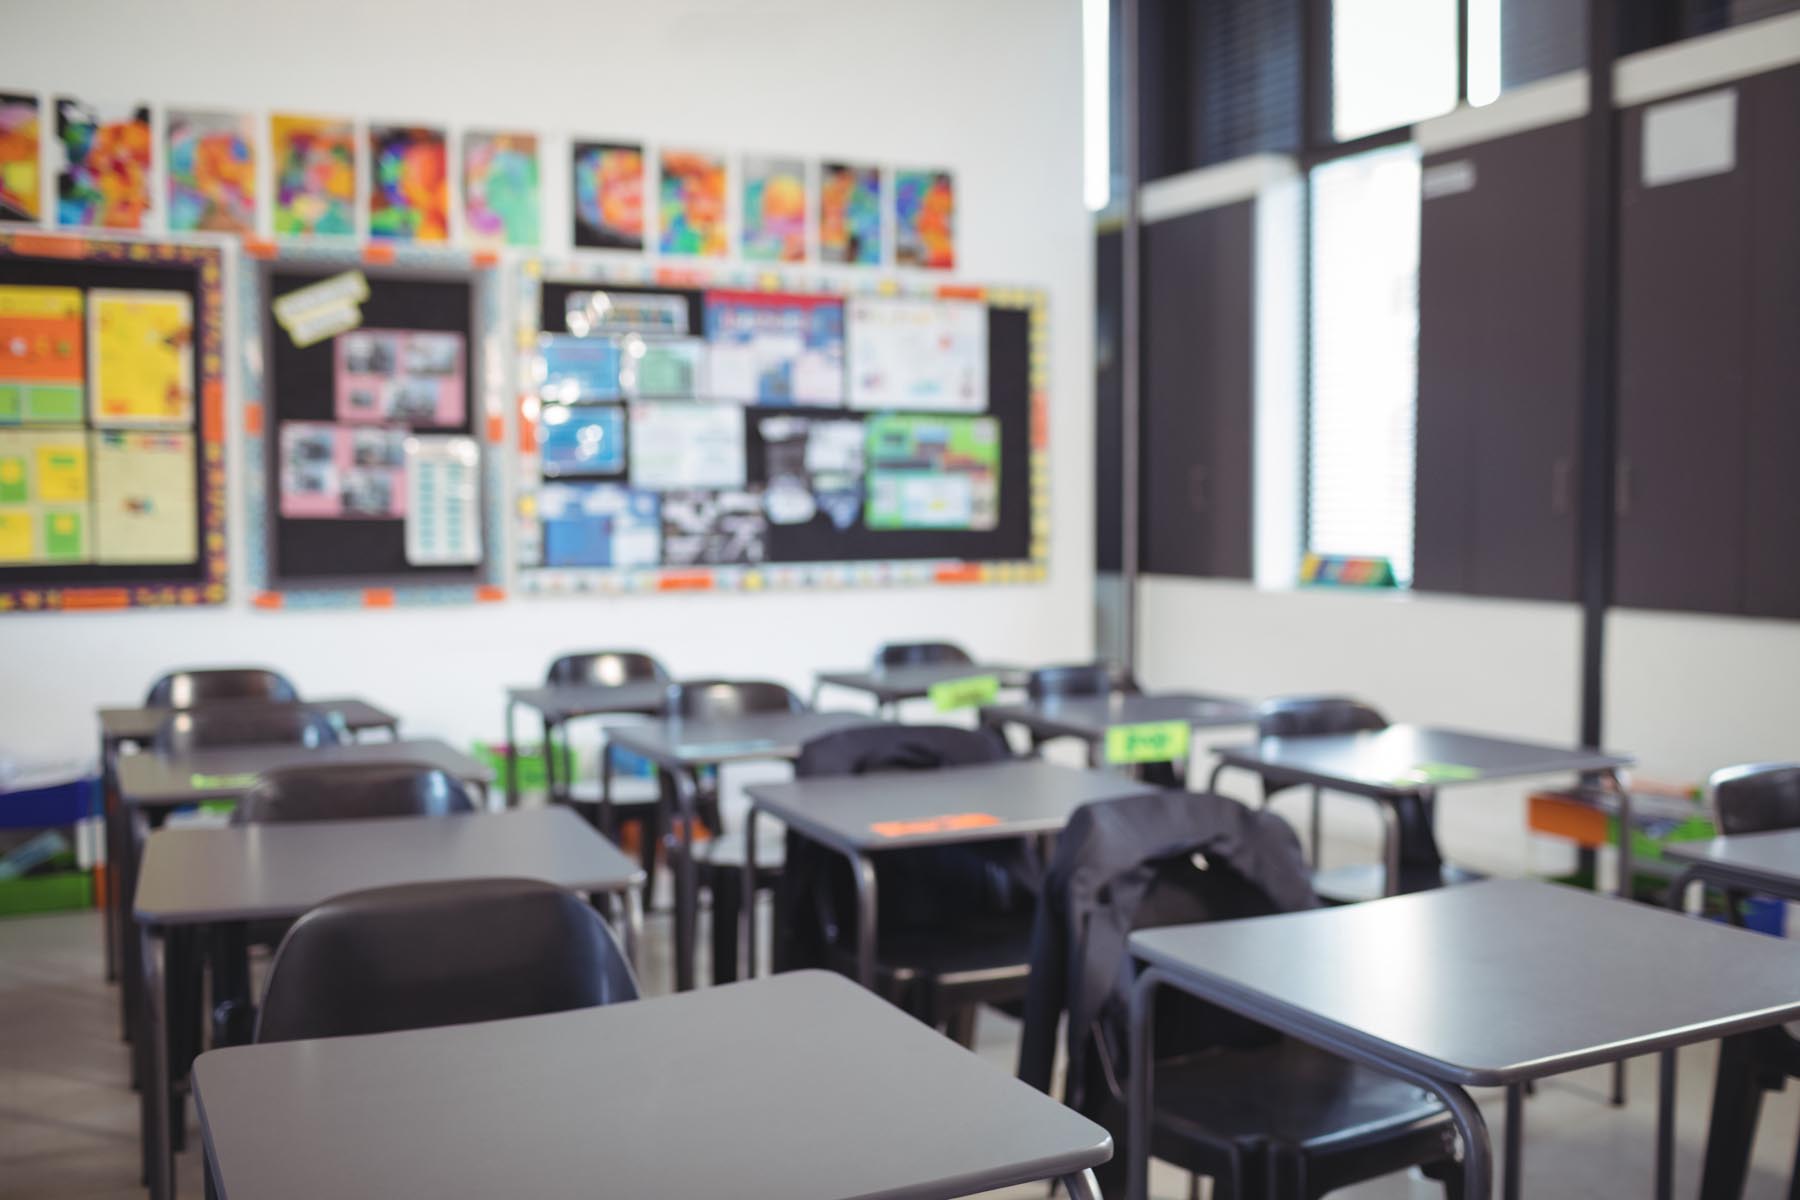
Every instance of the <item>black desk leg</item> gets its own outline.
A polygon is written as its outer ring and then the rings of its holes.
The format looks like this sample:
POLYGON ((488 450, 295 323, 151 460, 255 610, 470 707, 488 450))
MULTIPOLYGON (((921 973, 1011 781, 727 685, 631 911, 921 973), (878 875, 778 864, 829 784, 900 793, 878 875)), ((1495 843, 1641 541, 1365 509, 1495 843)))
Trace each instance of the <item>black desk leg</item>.
POLYGON ((1064 1177, 1060 1180, 1068 1200, 1103 1200, 1096 1178, 1091 1170, 1084 1171, 1064 1177))
POLYGON ((1742 1195, 1764 1088, 1758 1078, 1758 1034, 1747 1034, 1724 1038, 1721 1043, 1712 1110, 1701 1178, 1700 1200, 1735 1200, 1742 1195))
POLYGON ((509 697, 505 709, 505 787, 507 807, 512 808, 518 806, 518 757, 515 733, 515 717, 516 702, 509 697))
POLYGON ((210 951, 215 1046, 234 1046, 249 1044, 253 1031, 253 1010, 250 985, 248 934, 247 926, 241 922, 227 922, 214 927, 210 951))
POLYGON ((745 861, 741 876, 741 893, 736 934, 740 947, 739 960, 742 964, 742 978, 753 980, 757 977, 758 964, 756 951, 755 924, 756 872, 758 850, 756 833, 758 809, 752 798, 745 816, 745 861))
POLYGON ((1522 1085, 1516 1084, 1507 1087, 1505 1093, 1504 1167, 1503 1194, 1506 1200, 1518 1200, 1522 1195, 1522 1147, 1524 1118, 1522 1085))
POLYGON ((677 768, 668 772, 673 782, 676 799, 675 819, 680 826, 679 835, 669 838, 669 847, 675 858, 674 869, 676 896, 675 930, 676 938, 676 987, 678 991, 691 991, 695 984, 695 959, 694 946, 697 929, 697 881, 692 849, 693 827, 697 819, 696 795, 698 783, 690 770, 677 768))
POLYGON ((113 832, 117 808, 111 759, 111 747, 103 733, 100 742, 100 792, 103 851, 107 859, 98 872, 106 882, 106 909, 103 924, 103 939, 105 962, 105 980, 110 984, 118 979, 118 943, 120 935, 117 906, 113 903, 114 879, 112 874, 113 832))
POLYGON ((1655 1200, 1672 1200, 1673 1136, 1675 1117, 1677 1067, 1675 1049, 1662 1051, 1660 1057, 1658 1115, 1656 1140, 1655 1187, 1655 1200))

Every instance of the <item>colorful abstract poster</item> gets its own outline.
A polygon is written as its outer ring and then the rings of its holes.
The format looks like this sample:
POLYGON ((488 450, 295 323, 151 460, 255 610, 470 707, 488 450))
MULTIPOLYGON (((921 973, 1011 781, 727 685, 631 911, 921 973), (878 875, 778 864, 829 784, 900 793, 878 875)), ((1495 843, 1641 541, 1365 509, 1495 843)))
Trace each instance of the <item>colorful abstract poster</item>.
POLYGON ((363 328, 339 335, 335 340, 335 417, 342 422, 403 424, 415 427, 457 427, 464 424, 466 412, 465 339, 460 332, 395 330, 363 328))
POLYGON ((536 246, 540 239, 540 182, 537 138, 535 134, 467 131, 463 140, 464 221, 470 240, 485 245, 536 246))
POLYGON ((951 173, 940 170, 896 170, 894 180, 896 214, 895 253, 897 265, 952 270, 955 264, 954 242, 955 200, 951 173))
POLYGON ((400 519, 405 517, 407 492, 405 447, 409 431, 382 427, 353 428, 325 422, 285 422, 280 428, 280 516, 291 519, 400 519))
POLYGON ((252 235, 256 227, 257 172, 254 119, 244 114, 172 110, 167 114, 166 165, 168 180, 168 221, 171 232, 207 231, 252 235))
POLYGON ((27 423, 82 423, 86 367, 83 293, 77 288, 23 286, 0 286, 0 425, 27 423))
POLYGON ((990 530, 997 527, 999 508, 1000 442, 998 421, 992 417, 876 414, 867 421, 867 527, 876 530, 990 530))
POLYGON ((93 289, 88 293, 89 402, 93 422, 101 427, 191 425, 194 403, 194 318, 192 297, 185 292, 93 289))
POLYGON ((349 120, 275 113, 270 119, 270 145, 275 193, 273 203, 273 231, 278 236, 307 235, 351 235, 355 234, 356 158, 354 125, 349 120))
POLYGON ((97 562, 129 564, 194 562, 198 557, 195 440, 191 432, 93 430, 91 463, 94 480, 94 557, 97 562))
POLYGON ((449 184, 447 139, 442 129, 412 126, 371 126, 368 132, 369 152, 369 236, 381 240, 437 243, 449 240, 449 184))
POLYGON ((841 405, 844 400, 844 301, 838 296, 716 291, 705 294, 705 316, 708 351, 708 396, 714 399, 763 404, 841 405))
POLYGON ((743 167, 742 221, 743 225, 743 258, 753 261, 799 262, 806 259, 806 223, 807 195, 804 163, 799 159, 746 158, 743 167))
POLYGON ((982 412, 988 408, 988 315, 986 306, 978 301, 854 296, 847 301, 848 345, 850 368, 849 406, 856 409, 982 412))
POLYGON ((0 92, 0 221, 36 222, 41 215, 40 159, 42 130, 39 99, 36 95, 0 92))
POLYGON ((552 567, 648 567, 661 563, 660 497, 657 493, 606 483, 551 483, 538 492, 538 511, 543 527, 544 565, 552 567))
POLYGON ((0 430, 0 565, 77 563, 91 559, 88 511, 89 461, 85 435, 81 430, 51 431, 0 430))
POLYGON ((881 179, 879 167, 827 162, 821 168, 819 224, 820 257, 823 262, 862 265, 878 265, 882 260, 881 227, 881 179))
POLYGON ((645 235, 645 167, 643 146, 611 143, 577 142, 572 147, 573 236, 576 247, 643 250, 645 235))
POLYGON ((691 151, 665 150, 661 154, 659 184, 659 247, 663 254, 720 257, 727 255, 727 167, 723 157, 691 151))
POLYGON ((58 174, 58 224, 65 227, 93 227, 134 230, 142 228, 151 202, 150 181, 152 140, 148 105, 99 106, 68 97, 57 98, 57 141, 61 162, 58 174))

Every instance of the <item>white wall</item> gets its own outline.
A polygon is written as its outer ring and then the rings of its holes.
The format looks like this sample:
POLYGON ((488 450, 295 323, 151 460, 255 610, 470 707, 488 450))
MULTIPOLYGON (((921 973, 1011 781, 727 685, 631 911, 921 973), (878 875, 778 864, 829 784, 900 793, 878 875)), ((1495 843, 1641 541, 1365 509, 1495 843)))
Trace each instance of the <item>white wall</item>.
POLYGON ((1080 658, 1092 650, 1091 233, 1081 190, 1080 5, 1074 0, 653 0, 317 0, 303 9, 230 0, 8 0, 0 77, 7 87, 115 99, 533 129, 550 136, 544 167, 546 243, 553 252, 567 245, 566 163, 559 133, 625 137, 732 152, 781 152, 953 169, 958 189, 958 278, 1045 287, 1050 295, 1054 522, 1050 582, 1035 586, 548 600, 519 599, 482 607, 268 614, 246 608, 233 440, 233 600, 223 609, 160 613, 9 615, 0 624, 0 751, 36 760, 91 751, 95 705, 130 702, 169 664, 262 661, 290 672, 305 693, 361 693, 402 713, 407 731, 461 740, 498 733, 503 684, 533 679, 557 651, 588 646, 645 646, 680 674, 767 675, 804 687, 816 669, 862 663, 878 641, 911 636, 954 637, 982 654, 1028 660, 1080 658))

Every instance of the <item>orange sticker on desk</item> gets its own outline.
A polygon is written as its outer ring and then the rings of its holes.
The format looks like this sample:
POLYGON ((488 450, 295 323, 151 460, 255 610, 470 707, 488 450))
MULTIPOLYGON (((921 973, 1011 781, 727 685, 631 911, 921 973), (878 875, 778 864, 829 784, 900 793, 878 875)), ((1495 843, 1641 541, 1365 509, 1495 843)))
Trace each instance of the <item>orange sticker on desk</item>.
POLYGON ((875 823, 870 827, 878 835, 889 838, 898 838, 995 826, 1001 823, 999 818, 987 813, 969 812, 905 821, 891 821, 875 823))

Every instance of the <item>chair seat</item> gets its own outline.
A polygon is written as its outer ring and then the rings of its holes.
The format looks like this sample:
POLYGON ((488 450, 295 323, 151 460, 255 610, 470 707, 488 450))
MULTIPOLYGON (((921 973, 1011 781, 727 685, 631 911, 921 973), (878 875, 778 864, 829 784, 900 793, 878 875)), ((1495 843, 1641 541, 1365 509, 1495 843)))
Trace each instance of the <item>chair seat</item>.
MULTIPOLYGON (((1386 872, 1381 864, 1361 864, 1316 872, 1313 877, 1314 890, 1326 903, 1341 904, 1358 903, 1383 896, 1386 872)), ((1481 873, 1445 862, 1440 868, 1402 866, 1400 895, 1479 881, 1487 877, 1481 873)))
MULTIPOLYGON (((694 860, 701 864, 722 869, 742 869, 746 860, 745 840, 740 832, 733 831, 693 844, 694 860)), ((757 869, 758 873, 779 871, 785 865, 785 846, 779 836, 762 836, 760 828, 757 852, 757 869)))
POLYGON ((1449 1113, 1436 1098, 1406 1082, 1328 1054, 1297 1040, 1284 1038, 1266 1047, 1212 1051, 1158 1064, 1155 1073, 1155 1123, 1159 1140, 1171 1136, 1212 1144, 1231 1142, 1242 1148, 1316 1154, 1346 1151, 1408 1132, 1449 1125, 1449 1113))
MULTIPOLYGON (((936 930, 900 931, 880 938, 876 958, 878 989, 885 991, 926 983, 946 993, 979 993, 965 998, 978 1001, 1002 1000, 1022 996, 1029 977, 1031 915, 987 917, 936 930)), ((833 947, 831 954, 832 968, 853 976, 856 969, 855 952, 833 947)))
MULTIPOLYGON (((614 779, 612 787, 612 805, 619 810, 631 810, 653 807, 661 801, 655 781, 639 777, 619 776, 614 779)), ((601 786, 599 781, 583 779, 568 787, 567 800, 576 804, 595 806, 601 804, 601 786)))

